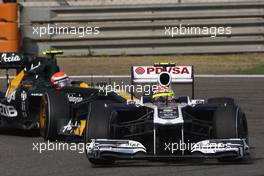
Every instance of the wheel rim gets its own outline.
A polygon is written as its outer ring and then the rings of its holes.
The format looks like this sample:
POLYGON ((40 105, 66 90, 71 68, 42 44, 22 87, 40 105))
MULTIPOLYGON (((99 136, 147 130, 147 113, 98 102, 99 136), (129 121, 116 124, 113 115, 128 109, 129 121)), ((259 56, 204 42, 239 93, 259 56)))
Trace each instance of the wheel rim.
POLYGON ((47 121, 46 123, 47 117, 47 112, 46 114, 47 104, 46 102, 43 98, 40 105, 39 123, 39 126, 41 135, 44 136, 45 134, 46 125, 47 121))

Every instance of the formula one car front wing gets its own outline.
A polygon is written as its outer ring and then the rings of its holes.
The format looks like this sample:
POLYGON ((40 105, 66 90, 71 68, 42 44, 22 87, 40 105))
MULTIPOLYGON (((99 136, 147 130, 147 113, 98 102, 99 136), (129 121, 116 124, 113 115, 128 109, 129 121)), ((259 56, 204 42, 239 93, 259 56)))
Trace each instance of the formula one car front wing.
POLYGON ((198 142, 191 146, 191 154, 184 154, 184 152, 180 155, 176 155, 172 153, 168 155, 151 154, 147 153, 146 148, 139 142, 131 140, 125 140, 103 139, 92 139, 88 146, 87 153, 88 158, 100 159, 109 158, 117 160, 138 160, 161 159, 168 159, 191 158, 197 158, 214 159, 226 157, 231 157, 237 159, 243 159, 249 156, 249 147, 247 144, 245 139, 239 139, 235 138, 233 139, 215 139, 205 140, 198 142))

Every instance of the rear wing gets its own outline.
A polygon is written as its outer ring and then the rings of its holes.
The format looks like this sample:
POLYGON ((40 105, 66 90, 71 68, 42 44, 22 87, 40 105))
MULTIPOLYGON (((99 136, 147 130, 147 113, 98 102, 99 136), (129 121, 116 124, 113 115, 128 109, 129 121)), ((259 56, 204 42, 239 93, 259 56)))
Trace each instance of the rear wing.
MULTIPOLYGON (((0 53, 0 69, 19 69, 23 68, 29 64, 29 60, 27 56, 26 56, 21 53, 0 53)), ((53 59, 55 63, 56 64, 57 64, 56 57, 54 56, 58 55, 63 54, 63 51, 61 50, 47 50, 43 52, 43 55, 45 55, 53 59)))
POLYGON ((43 52, 43 55, 49 56, 48 57, 44 59, 41 57, 37 57, 33 56, 30 60, 29 57, 20 53, 0 53, 0 69, 4 69, 6 70, 6 74, 7 86, 8 88, 9 83, 10 83, 8 70, 11 69, 15 69, 18 71, 23 69, 28 73, 33 74, 44 73, 47 78, 50 78, 55 72, 59 71, 59 69, 55 55, 63 54, 63 51, 59 50, 48 50, 43 52))
POLYGON ((28 59, 22 54, 14 53, 0 53, 0 69, 20 69, 24 67, 26 63, 27 64, 28 63, 28 59))
POLYGON ((162 84, 161 78, 165 75, 169 75, 169 80, 167 85, 170 84, 191 84, 192 86, 192 98, 194 98, 194 75, 193 66, 176 66, 175 64, 165 63, 157 63, 159 64, 154 64, 154 66, 132 66, 131 69, 131 83, 134 84, 162 84))
POLYGON ((0 53, 0 69, 5 69, 6 71, 7 88, 8 88, 10 81, 9 77, 9 73, 8 70, 11 69, 16 69, 17 71, 22 69, 27 65, 28 61, 28 60, 23 54, 13 53, 0 53))

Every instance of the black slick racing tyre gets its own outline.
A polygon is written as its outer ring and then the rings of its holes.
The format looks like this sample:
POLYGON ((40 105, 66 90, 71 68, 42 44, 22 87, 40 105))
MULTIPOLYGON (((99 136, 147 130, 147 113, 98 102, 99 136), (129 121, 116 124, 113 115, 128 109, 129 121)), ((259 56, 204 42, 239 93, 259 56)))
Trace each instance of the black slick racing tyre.
MULTIPOLYGON (((109 104, 113 103, 112 102, 111 100, 97 100, 95 101, 90 103, 89 106, 89 111, 86 122, 85 143, 86 144, 87 144, 92 141, 90 140, 93 139, 110 139, 111 137, 111 124, 113 115, 111 108, 109 108, 109 104)), ((112 159, 97 159, 89 157, 86 150, 86 155, 92 166, 105 165, 113 164, 115 161, 112 159)))
MULTIPOLYGON (((246 139, 247 145, 248 143, 248 130, 246 117, 243 111, 237 106, 229 106, 227 107, 218 107, 214 114, 213 121, 214 135, 215 139, 226 139, 235 138, 246 139)), ((234 158, 220 158, 219 161, 224 162, 234 161, 234 158)))
POLYGON ((40 133, 44 140, 48 140, 53 141, 59 138, 58 132, 58 128, 57 123, 60 118, 69 118, 70 111, 69 110, 69 102, 67 97, 65 93, 57 91, 50 91, 46 93, 45 93, 43 97, 42 96, 40 106, 39 123, 40 133))

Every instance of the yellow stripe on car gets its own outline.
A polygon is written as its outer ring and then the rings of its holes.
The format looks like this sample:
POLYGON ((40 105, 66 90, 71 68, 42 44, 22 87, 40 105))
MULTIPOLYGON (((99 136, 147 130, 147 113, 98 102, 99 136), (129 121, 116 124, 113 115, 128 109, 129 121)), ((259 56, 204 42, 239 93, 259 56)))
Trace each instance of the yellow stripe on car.
POLYGON ((131 94, 130 94, 126 92, 118 91, 120 92, 116 92, 117 94, 121 96, 127 100, 131 100, 131 94))
POLYGON ((19 85, 25 74, 23 69, 15 78, 11 81, 7 91, 7 96, 11 95, 16 89, 19 85))
POLYGON ((75 129, 74 132, 74 134, 78 136, 82 136, 84 130, 86 125, 86 120, 82 120, 80 121, 81 123, 80 127, 75 129))
POLYGON ((165 92, 163 93, 158 93, 153 95, 152 98, 163 97, 168 96, 172 96, 175 94, 172 92, 165 92))

